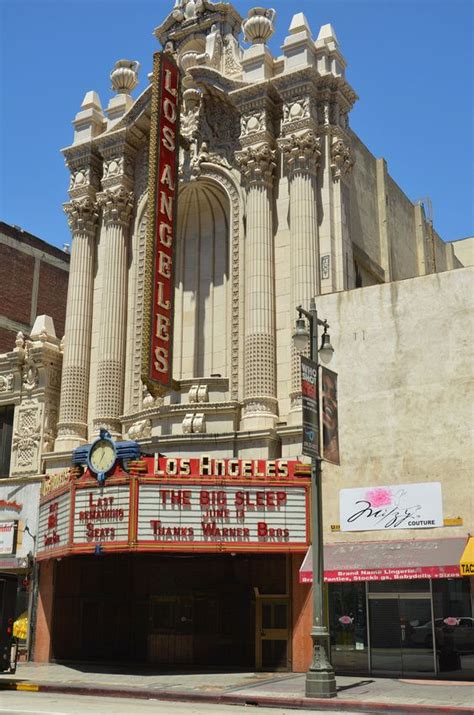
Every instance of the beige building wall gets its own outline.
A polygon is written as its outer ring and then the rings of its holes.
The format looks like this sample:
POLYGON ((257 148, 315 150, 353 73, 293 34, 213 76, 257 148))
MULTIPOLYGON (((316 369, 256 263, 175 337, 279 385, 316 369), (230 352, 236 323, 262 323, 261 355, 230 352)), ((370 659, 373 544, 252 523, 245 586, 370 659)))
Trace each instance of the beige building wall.
POLYGON ((465 267, 474 266, 474 236, 450 242, 456 259, 465 267))
POLYGON ((444 518, 462 517, 463 526, 440 529, 406 530, 398 532, 400 538, 424 538, 462 536, 472 532, 474 527, 474 411, 472 397, 474 384, 473 337, 474 293, 472 289, 474 269, 466 268, 379 286, 319 297, 317 303, 319 314, 329 320, 335 355, 330 367, 339 374, 339 416, 341 467, 324 463, 324 504, 326 537, 328 542, 393 539, 393 530, 358 533, 330 533, 330 525, 339 524, 339 490, 344 488, 429 482, 442 482, 444 518))

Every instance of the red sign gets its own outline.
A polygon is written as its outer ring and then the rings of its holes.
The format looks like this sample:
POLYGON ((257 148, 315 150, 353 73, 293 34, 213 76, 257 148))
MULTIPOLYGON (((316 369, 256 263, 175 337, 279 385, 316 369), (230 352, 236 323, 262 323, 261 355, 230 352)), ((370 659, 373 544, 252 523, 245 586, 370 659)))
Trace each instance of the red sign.
MULTIPOLYGON (((370 569, 336 570, 324 571, 324 581, 328 583, 342 583, 372 581, 388 581, 404 579, 409 580, 449 578, 459 578, 459 566, 452 565, 445 566, 390 568, 370 569)), ((312 570, 301 570, 299 579, 300 583, 312 583, 312 570)))
POLYGON ((179 118, 180 95, 179 91, 180 73, 172 57, 165 53, 158 53, 155 59, 153 84, 154 98, 152 109, 152 130, 150 138, 150 189, 149 194, 153 210, 151 214, 151 240, 147 241, 147 270, 152 273, 151 286, 148 282, 148 298, 151 302, 149 323, 149 333, 145 337, 147 344, 143 347, 147 354, 145 379, 152 394, 162 394, 171 387, 172 378, 173 308, 174 284, 174 248, 178 186, 179 118))

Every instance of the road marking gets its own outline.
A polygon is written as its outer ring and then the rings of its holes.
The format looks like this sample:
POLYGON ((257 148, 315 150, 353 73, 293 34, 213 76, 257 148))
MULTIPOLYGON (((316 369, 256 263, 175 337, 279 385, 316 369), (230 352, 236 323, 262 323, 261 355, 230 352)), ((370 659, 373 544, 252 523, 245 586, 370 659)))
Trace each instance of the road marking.
POLYGON ((31 683, 18 683, 15 688, 17 691, 38 692, 39 690, 39 686, 35 684, 31 683))

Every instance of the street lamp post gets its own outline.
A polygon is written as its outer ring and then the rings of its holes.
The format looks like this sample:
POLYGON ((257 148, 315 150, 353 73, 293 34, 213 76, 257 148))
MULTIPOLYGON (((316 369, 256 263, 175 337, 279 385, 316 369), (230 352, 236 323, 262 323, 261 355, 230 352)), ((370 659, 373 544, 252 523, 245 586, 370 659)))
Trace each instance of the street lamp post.
MULTIPOLYGON (((324 594, 323 589, 324 577, 323 532, 321 469, 321 429, 319 429, 318 457, 312 457, 311 477, 312 481, 312 552, 313 574, 313 618, 311 636, 313 643, 313 654, 312 661, 306 676, 305 692, 307 697, 322 698, 331 698, 337 695, 335 673, 328 658, 329 646, 329 635, 324 616, 324 594)), ((300 305, 297 309, 298 317, 293 338, 296 349, 305 349, 309 337, 310 351, 310 360, 316 364, 317 372, 319 368, 319 353, 325 362, 329 362, 333 352, 328 331, 329 326, 326 320, 319 320, 315 302, 312 298, 309 311, 304 310, 300 305), (321 346, 318 350, 318 326, 324 327, 321 346), (309 336, 306 326, 306 319, 309 325, 309 336)), ((320 426, 320 399, 318 386, 316 398, 318 422, 320 426)))

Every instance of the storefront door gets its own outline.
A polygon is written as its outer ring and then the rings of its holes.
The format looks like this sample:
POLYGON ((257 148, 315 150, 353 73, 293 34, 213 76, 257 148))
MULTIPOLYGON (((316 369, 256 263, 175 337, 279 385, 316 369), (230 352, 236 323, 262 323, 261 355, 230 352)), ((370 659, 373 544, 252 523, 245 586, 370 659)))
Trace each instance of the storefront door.
POLYGON ((394 675, 427 676, 435 673, 434 640, 431 598, 429 593, 369 593, 369 611, 371 658, 371 671, 373 675, 394 675))

